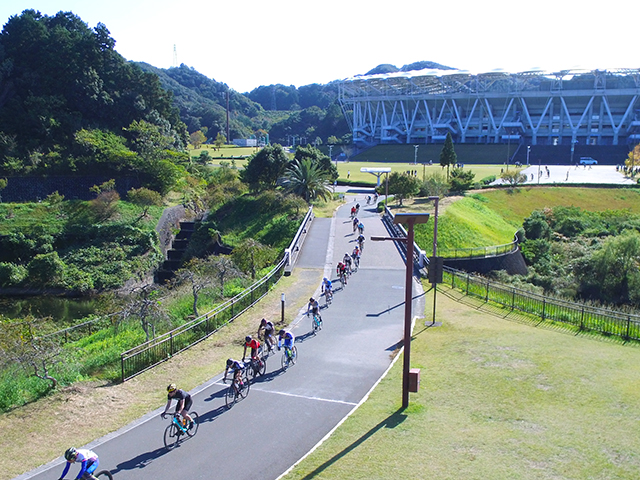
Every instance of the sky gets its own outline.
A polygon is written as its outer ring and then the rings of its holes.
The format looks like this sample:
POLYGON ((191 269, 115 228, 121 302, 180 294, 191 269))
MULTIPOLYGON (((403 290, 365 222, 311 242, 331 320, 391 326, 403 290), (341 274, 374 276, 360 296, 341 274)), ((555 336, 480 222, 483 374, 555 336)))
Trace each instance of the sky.
POLYGON ((535 2, 515 2, 511 0, 458 0, 451 2, 412 0, 369 2, 350 0, 325 0, 321 2, 237 0, 233 1, 176 0, 5 0, 0 3, 0 18, 3 26, 10 17, 31 8, 51 17, 60 11, 71 11, 92 28, 103 22, 116 42, 115 49, 128 60, 145 62, 160 68, 174 67, 174 47, 178 65, 183 64, 243 94, 262 85, 280 84, 300 86, 315 83, 322 84, 365 73, 381 64, 403 65, 419 61, 430 61, 476 73, 483 73, 499 69, 512 73, 538 69, 546 70, 640 68, 637 28, 634 23, 640 13, 640 2, 617 0, 602 2, 578 2, 574 0, 539 0, 535 2))

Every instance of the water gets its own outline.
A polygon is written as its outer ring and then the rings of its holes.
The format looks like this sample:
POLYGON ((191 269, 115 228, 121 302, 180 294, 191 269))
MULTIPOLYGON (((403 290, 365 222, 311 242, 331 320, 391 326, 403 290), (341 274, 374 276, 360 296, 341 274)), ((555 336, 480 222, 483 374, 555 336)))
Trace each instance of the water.
POLYGON ((99 298, 95 297, 74 298, 70 298, 51 296, 34 296, 32 297, 0 297, 0 315, 11 318, 21 318, 31 315, 34 317, 51 317, 55 322, 69 323, 74 323, 78 320, 95 313, 100 303, 99 298))

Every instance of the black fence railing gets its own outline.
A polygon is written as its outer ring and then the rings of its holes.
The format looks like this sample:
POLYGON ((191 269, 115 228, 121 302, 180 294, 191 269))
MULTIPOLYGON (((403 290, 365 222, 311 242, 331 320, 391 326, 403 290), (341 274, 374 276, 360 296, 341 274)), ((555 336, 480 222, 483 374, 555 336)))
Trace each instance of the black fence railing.
POLYGON ((526 291, 510 286, 492 282, 485 278, 468 273, 445 267, 443 282, 468 295, 501 305, 508 308, 537 316, 542 320, 556 321, 574 326, 581 330, 598 332, 605 335, 617 336, 625 340, 640 340, 640 316, 633 314, 571 302, 526 291))
POLYGON ((121 377, 123 382, 165 361, 174 355, 200 342, 234 320, 268 293, 271 287, 277 283, 284 274, 287 267, 296 260, 291 257, 290 252, 298 252, 305 237, 301 231, 309 228, 309 224, 313 218, 313 211, 311 207, 302 222, 297 234, 280 262, 265 276, 236 296, 203 315, 181 326, 127 351, 121 354, 121 377))
POLYGON ((155 366, 176 354, 198 343, 235 319, 267 294, 272 286, 282 277, 287 259, 285 256, 270 273, 236 296, 203 315, 181 326, 127 351, 121 354, 121 376, 123 382, 155 366))

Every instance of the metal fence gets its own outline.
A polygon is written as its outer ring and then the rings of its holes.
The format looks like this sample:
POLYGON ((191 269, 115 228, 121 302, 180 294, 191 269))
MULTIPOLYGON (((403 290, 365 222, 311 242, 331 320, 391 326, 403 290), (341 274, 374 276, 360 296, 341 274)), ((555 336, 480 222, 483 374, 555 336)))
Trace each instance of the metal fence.
POLYGON ((445 267, 443 282, 471 296, 502 305, 508 308, 537 316, 543 321, 547 320, 559 322, 571 325, 581 330, 597 332, 606 335, 614 335, 626 340, 640 340, 640 316, 633 314, 571 302, 526 291, 510 286, 492 282, 485 278, 468 273, 445 267))
POLYGON ((313 216, 313 210, 310 208, 290 246, 286 251, 282 259, 270 273, 236 296, 203 315, 179 327, 131 349, 121 354, 121 377, 123 382, 167 360, 176 354, 198 343, 231 322, 266 295, 270 289, 283 275, 290 261, 290 252, 297 251, 301 247, 298 243, 304 241, 305 236, 301 235, 300 231, 309 227, 309 223, 313 216))
POLYGON ((438 253, 443 257, 449 259, 465 259, 489 257, 504 255, 515 251, 518 247, 517 241, 515 239, 511 243, 500 245, 483 247, 444 249, 440 249, 438 253))

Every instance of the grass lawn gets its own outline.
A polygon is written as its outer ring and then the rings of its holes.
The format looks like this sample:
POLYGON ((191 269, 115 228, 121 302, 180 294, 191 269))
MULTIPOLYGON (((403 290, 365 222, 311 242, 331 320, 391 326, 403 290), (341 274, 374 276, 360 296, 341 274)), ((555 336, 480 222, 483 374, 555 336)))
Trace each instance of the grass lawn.
MULTIPOLYGON (((420 392, 411 396, 409 409, 401 410, 401 358, 362 406, 337 429, 334 434, 287 475, 285 479, 479 479, 638 479, 640 473, 640 345, 625 345, 610 339, 581 335, 549 325, 537 325, 535 321, 477 304, 474 300, 462 298, 462 304, 452 298, 461 296, 442 286, 437 302, 440 327, 427 329, 419 319, 414 330, 411 366, 422 370, 420 392)), ((433 296, 427 293, 426 315, 430 322, 433 296)))

